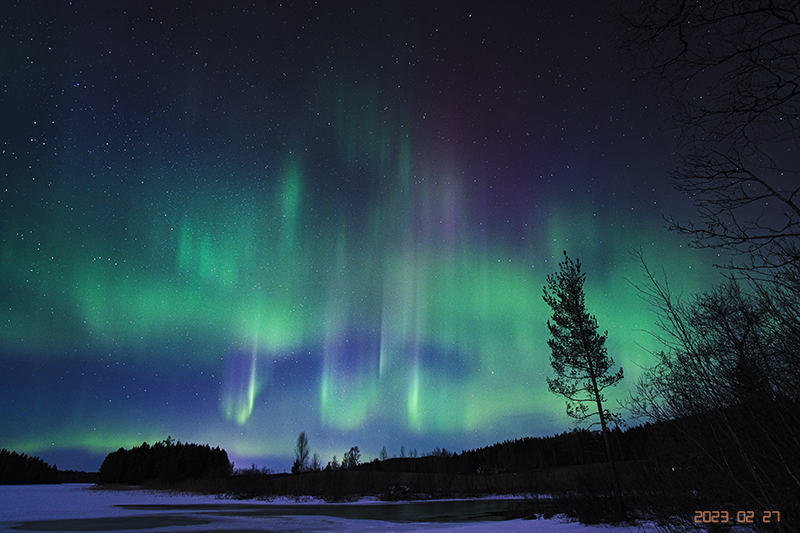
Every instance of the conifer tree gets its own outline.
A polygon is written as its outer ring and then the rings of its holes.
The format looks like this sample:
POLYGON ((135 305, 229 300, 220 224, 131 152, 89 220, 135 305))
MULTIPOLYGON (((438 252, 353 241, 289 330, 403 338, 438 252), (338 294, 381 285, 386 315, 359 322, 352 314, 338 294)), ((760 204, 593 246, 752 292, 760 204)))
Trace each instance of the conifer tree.
POLYGON ((566 398, 567 414, 579 423, 597 415, 602 429, 607 455, 616 485, 619 511, 624 514, 621 492, 608 437, 607 421, 614 416, 603 408, 604 397, 601 391, 616 384, 624 377, 622 368, 610 375, 609 370, 615 363, 608 355, 605 345, 608 332, 598 333, 597 319, 586 310, 583 286, 586 278, 579 260, 573 262, 564 251, 564 261, 560 263, 558 272, 547 276, 543 298, 553 311, 552 320, 547 322, 551 337, 547 343, 551 350, 551 364, 557 375, 556 379, 546 378, 550 391, 566 398), (594 403, 597 411, 586 405, 594 403))

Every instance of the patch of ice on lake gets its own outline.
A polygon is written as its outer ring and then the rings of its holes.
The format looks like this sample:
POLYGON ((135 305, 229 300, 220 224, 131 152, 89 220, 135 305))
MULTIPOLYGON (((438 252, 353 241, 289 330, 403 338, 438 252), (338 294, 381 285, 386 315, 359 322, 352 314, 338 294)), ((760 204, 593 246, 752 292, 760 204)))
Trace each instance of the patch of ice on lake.
MULTIPOLYGON (((29 486, 0 486, 0 531, 15 531, 10 528, 21 523, 46 520, 95 519, 170 513, 179 516, 203 517, 211 522, 203 525, 151 528, 127 531, 158 533, 169 531, 241 531, 266 530, 277 533, 295 531, 336 533, 354 531, 370 533, 386 532, 407 533, 415 532, 432 533, 480 533, 493 532, 522 533, 632 533, 639 530, 633 527, 587 526, 557 518, 548 520, 519 520, 469 523, 400 523, 375 520, 360 520, 321 516, 296 515, 292 516, 238 516, 232 513, 218 514, 204 507, 237 503, 236 500, 222 500, 215 497, 137 490, 97 490, 91 485, 33 485, 29 486), (204 508, 199 510, 175 509, 161 509, 155 510, 126 508, 121 505, 196 505, 203 504, 204 508)), ((281 498, 271 502, 252 500, 238 502, 256 505, 322 503, 312 499, 296 501, 290 498, 281 498)), ((383 503, 369 497, 360 501, 360 505, 383 503)))

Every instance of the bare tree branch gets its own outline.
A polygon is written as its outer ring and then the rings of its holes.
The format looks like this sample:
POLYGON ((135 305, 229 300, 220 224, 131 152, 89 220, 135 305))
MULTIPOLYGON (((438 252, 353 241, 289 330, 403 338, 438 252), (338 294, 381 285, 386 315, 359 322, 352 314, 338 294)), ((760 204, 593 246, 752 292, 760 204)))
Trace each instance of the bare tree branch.
POLYGON ((631 58, 639 77, 655 79, 676 109, 673 124, 679 132, 679 164, 672 176, 678 190, 685 193, 696 206, 697 220, 681 221, 667 217, 668 228, 688 236, 692 246, 728 250, 740 261, 727 266, 742 272, 760 272, 774 278, 787 269, 796 269, 800 258, 800 45, 800 3, 788 0, 712 0, 705 2, 682 0, 657 0, 653 2, 619 0, 619 51, 631 58))

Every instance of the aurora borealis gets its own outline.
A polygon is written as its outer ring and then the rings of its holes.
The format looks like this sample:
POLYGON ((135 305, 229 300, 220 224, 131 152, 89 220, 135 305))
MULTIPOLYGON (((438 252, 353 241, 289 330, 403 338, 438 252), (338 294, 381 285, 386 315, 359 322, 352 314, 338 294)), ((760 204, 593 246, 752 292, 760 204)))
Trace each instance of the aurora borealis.
POLYGON ((542 284, 565 250, 585 264, 588 307, 608 334, 609 354, 625 368, 626 379, 614 394, 622 398, 648 359, 653 316, 630 284, 641 276, 628 251, 638 247, 683 290, 697 290, 714 273, 709 255, 689 250, 663 228, 662 214, 686 215, 689 203, 673 192, 667 178, 674 134, 659 129, 664 117, 655 97, 631 86, 614 54, 605 13, 593 3, 522 2, 485 6, 481 3, 365 2, 40 2, 13 2, 0 16, 3 53, 0 134, 0 447, 37 455, 64 468, 96 469, 109 451, 167 438, 224 447, 239 467, 257 463, 288 470, 294 438, 303 430, 324 462, 357 444, 368 461, 385 445, 390 454, 415 447, 421 454, 437 446, 457 451, 508 439, 570 430, 562 399, 548 393, 547 305, 541 299, 542 284))

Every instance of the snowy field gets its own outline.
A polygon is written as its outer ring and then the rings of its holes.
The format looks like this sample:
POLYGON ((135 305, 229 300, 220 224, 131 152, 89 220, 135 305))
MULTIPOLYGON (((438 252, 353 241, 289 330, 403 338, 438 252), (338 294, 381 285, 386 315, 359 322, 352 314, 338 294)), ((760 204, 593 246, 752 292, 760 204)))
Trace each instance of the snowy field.
MULTIPOLYGON (((200 531, 213 532, 345 532, 349 531, 372 532, 480 533, 485 532, 617 533, 639 531, 633 527, 586 526, 560 519, 465 522, 400 522, 343 518, 332 516, 295 514, 278 516, 266 515, 273 509, 293 505, 293 511, 313 507, 307 503, 295 503, 291 500, 271 502, 219 500, 212 496, 194 496, 142 491, 101 491, 92 489, 90 485, 34 485, 30 486, 0 486, 0 531, 91 531, 166 532, 200 531)), ((364 501, 359 505, 375 505, 376 502, 364 501)))

